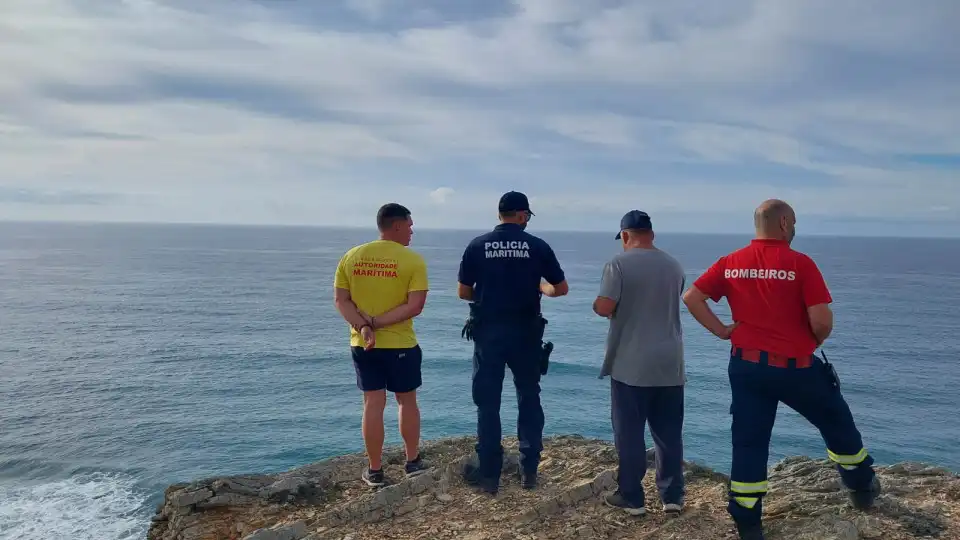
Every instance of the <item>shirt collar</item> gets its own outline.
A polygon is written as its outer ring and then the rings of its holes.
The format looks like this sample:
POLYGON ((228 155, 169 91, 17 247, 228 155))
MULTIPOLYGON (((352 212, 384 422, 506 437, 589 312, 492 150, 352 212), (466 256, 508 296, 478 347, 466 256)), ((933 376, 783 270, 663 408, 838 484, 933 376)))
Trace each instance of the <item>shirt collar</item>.
POLYGON ((773 239, 761 238, 756 238, 751 240, 751 244, 760 245, 772 245, 785 246, 790 245, 784 240, 773 239))

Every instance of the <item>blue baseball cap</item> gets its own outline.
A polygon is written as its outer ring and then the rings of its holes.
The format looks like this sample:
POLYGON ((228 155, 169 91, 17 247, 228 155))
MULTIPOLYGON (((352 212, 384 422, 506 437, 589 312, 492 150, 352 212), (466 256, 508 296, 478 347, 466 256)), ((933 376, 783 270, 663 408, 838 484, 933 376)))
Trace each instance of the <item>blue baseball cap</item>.
POLYGON ((620 222, 620 232, 618 232, 615 238, 617 239, 621 239, 621 232, 628 229, 643 230, 652 230, 652 223, 648 214, 642 211, 636 210, 631 210, 624 215, 620 222))
POLYGON ((530 209, 529 201, 526 195, 520 192, 514 191, 506 192, 500 199, 499 204, 499 212, 513 212, 524 211, 528 212, 532 215, 535 215, 530 209))

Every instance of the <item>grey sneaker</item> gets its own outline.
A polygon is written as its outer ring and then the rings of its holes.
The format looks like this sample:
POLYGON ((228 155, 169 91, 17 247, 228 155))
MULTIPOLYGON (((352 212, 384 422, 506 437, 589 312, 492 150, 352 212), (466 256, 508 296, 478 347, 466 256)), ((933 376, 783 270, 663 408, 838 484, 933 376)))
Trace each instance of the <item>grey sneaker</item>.
POLYGON ((605 497, 605 504, 608 506, 619 509, 632 516, 640 517, 646 515, 646 510, 644 506, 635 504, 630 502, 618 491, 605 497))
POLYGON ((430 466, 423 461, 419 455, 414 460, 406 462, 405 467, 405 475, 409 478, 421 475, 429 470, 430 466))
POLYGON ((683 508, 683 503, 669 503, 663 505, 663 509, 664 513, 672 515, 678 514, 682 512, 683 508))
POLYGON ((362 474, 361 478, 366 484, 372 487, 381 487, 386 484, 384 474, 382 470, 376 470, 376 471, 366 468, 362 474))

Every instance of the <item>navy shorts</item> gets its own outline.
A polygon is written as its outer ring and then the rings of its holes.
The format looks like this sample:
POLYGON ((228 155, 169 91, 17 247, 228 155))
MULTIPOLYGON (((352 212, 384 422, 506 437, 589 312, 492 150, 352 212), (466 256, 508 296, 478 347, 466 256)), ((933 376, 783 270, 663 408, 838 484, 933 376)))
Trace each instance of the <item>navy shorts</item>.
POLYGON ((377 348, 367 351, 362 347, 351 347, 352 356, 357 378, 357 385, 363 391, 373 391, 385 389, 394 393, 404 393, 414 391, 422 385, 421 369, 422 357, 422 351, 419 345, 412 348, 393 349, 385 348, 377 348))

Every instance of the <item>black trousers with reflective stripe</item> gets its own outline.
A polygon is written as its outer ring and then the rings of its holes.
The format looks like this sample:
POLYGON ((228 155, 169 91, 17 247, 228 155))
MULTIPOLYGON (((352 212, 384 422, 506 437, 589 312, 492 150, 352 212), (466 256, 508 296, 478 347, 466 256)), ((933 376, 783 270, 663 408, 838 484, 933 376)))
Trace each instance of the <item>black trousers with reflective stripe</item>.
POLYGON ((826 444, 829 457, 835 461, 844 485, 851 490, 869 490, 874 477, 872 457, 867 454, 850 410, 839 388, 832 385, 823 362, 818 360, 809 368, 780 368, 754 363, 731 357, 728 371, 732 394, 731 412, 733 449, 729 511, 734 520, 742 524, 760 523, 762 510, 762 497, 766 490, 767 471, 770 441, 779 403, 784 403, 801 415, 819 430, 826 444))

